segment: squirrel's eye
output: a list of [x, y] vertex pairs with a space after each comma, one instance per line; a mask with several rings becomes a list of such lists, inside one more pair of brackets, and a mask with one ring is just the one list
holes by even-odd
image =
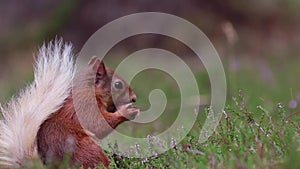
[[114, 83], [115, 88], [120, 89], [124, 88], [123, 87], [123, 84], [119, 81], [118, 81]]

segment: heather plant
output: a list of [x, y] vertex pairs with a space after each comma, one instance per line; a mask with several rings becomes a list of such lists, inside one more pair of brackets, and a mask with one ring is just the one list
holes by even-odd
[[[160, 146], [169, 146], [172, 148], [165, 153], [146, 158], [127, 158], [117, 151], [117, 141], [114, 147], [116, 153], [111, 156], [111, 160], [115, 162], [110, 168], [294, 168], [300, 165], [292, 154], [299, 154], [299, 142], [300, 141], [298, 116], [294, 115], [287, 116], [288, 111], [285, 105], [281, 103], [277, 104], [272, 111], [260, 105], [257, 105], [255, 112], [248, 109], [246, 100], [240, 90], [239, 96], [232, 98], [231, 104], [228, 104], [223, 112], [223, 116], [216, 130], [209, 138], [206, 142], [199, 144], [198, 139], [200, 129], [201, 131], [202, 123], [200, 119], [191, 132], [186, 136], [182, 142], [178, 143], [172, 137], [169, 144], [161, 143], [159, 138], [155, 136], [148, 136], [149, 142], [149, 149], [153, 152], [153, 145]], [[207, 116], [209, 112], [209, 107], [207, 107], [199, 118]], [[138, 153], [138, 146], [132, 148], [132, 153]]]

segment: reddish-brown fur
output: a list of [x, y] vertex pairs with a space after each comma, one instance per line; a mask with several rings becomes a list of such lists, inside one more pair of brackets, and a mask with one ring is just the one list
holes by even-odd
[[[85, 129], [81, 126], [81, 122], [78, 118], [74, 107], [72, 95], [70, 95], [66, 100], [62, 108], [57, 112], [53, 114], [41, 125], [37, 135], [38, 152], [44, 164], [52, 166], [56, 168], [60, 165], [62, 161], [69, 157], [71, 166], [82, 166], [85, 168], [94, 168], [102, 163], [105, 167], [109, 167], [109, 161], [96, 141], [92, 137], [87, 134]], [[96, 98], [100, 112], [86, 112], [93, 114], [101, 113], [104, 118], [110, 126], [114, 129], [121, 123], [129, 119], [123, 117], [124, 113], [122, 113], [118, 110], [112, 113], [107, 110], [109, 106], [114, 106], [113, 103], [111, 94], [104, 97], [99, 97], [103, 95], [104, 89], [110, 88], [111, 78], [107, 79], [107, 77], [99, 80], [102, 80], [106, 83], [110, 83], [106, 86], [99, 86], [95, 85], [95, 96], [84, 92], [80, 95], [86, 100], [93, 99], [96, 95]], [[128, 89], [130, 102], [134, 102], [137, 98], [128, 85], [126, 89]], [[101, 71], [106, 74], [111, 72], [105, 69], [102, 61], [97, 70], [97, 72]], [[125, 111], [129, 117], [136, 116], [139, 111]], [[102, 138], [111, 132], [111, 130], [103, 130], [99, 137]]]
[[57, 167], [59, 164], [61, 162], [70, 155], [72, 165], [83, 165], [85, 169], [89, 167], [93, 168], [101, 163], [108, 168], [109, 162], [108, 158], [104, 154], [98, 144], [90, 137], [86, 133], [80, 124], [77, 118], [71, 98], [68, 98], [63, 108], [58, 112], [54, 114], [44, 122], [41, 126], [37, 136], [38, 147], [38, 151], [42, 160], [44, 164], [49, 164]]

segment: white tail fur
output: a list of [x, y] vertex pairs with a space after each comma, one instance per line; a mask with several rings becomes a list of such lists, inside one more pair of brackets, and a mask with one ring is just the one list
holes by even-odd
[[20, 93], [17, 97], [12, 98], [10, 102], [4, 107], [0, 106], [0, 110], [3, 114], [3, 118], [0, 122], [0, 167], [19, 168], [29, 160], [33, 158], [37, 157], [36, 142], [36, 135], [41, 124], [50, 114], [56, 112], [62, 105], [65, 99], [69, 96], [74, 75], [75, 70], [74, 67], [74, 60], [72, 52], [72, 44], [63, 44], [62, 39], [49, 44], [48, 46], [44, 45], [40, 49], [36, 63], [34, 77], [34, 82], [22, 91]]

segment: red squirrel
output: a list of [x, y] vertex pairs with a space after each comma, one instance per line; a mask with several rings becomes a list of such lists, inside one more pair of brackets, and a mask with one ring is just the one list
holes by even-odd
[[[75, 72], [73, 55], [71, 51], [72, 47], [70, 44], [63, 44], [62, 41], [57, 41], [41, 48], [38, 56], [35, 71], [35, 81], [4, 107], [0, 106], [3, 118], [0, 122], [0, 166], [7, 168], [18, 168], [28, 165], [32, 159], [40, 157], [44, 165], [57, 168], [69, 157], [70, 166], [76, 167], [95, 168], [102, 164], [107, 168], [110, 162], [93, 136], [95, 136], [100, 139], [107, 135], [122, 122], [133, 119], [140, 113], [139, 109], [131, 105], [136, 99], [136, 95], [127, 83], [120, 77], [111, 70], [105, 67], [103, 61], [95, 57], [90, 60], [88, 67], [74, 78]], [[76, 112], [75, 102], [74, 97], [79, 98], [80, 102], [80, 106], [86, 115], [81, 117]], [[76, 80], [82, 81], [85, 85], [83, 88], [72, 88], [72, 84]], [[96, 109], [89, 109], [92, 99], [96, 100]]]

